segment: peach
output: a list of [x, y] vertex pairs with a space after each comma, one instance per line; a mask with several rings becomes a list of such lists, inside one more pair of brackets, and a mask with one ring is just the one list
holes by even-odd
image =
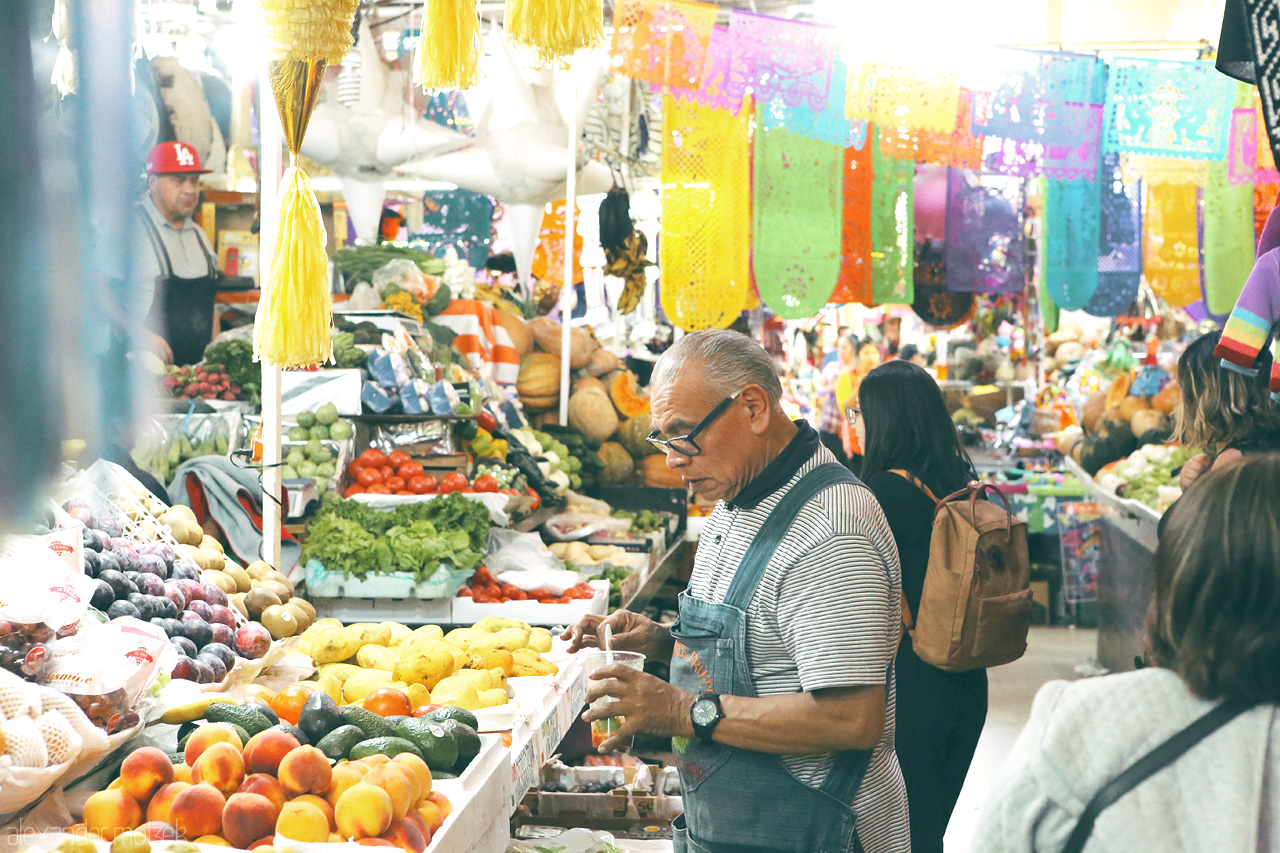
[[422, 758], [412, 753], [405, 752], [399, 754], [393, 758], [391, 763], [411, 769], [418, 778], [421, 789], [420, 796], [415, 799], [421, 799], [431, 792], [433, 783], [433, 778], [430, 768]]
[[219, 835], [221, 830], [222, 816], [226, 801], [222, 793], [215, 787], [207, 783], [197, 783], [179, 793], [173, 802], [170, 811], [170, 822], [186, 839], [193, 839], [207, 835]]
[[425, 798], [416, 805], [415, 812], [433, 835], [443, 824], [446, 816], [438, 804], [431, 800]]
[[147, 803], [159, 788], [174, 781], [173, 766], [166, 753], [156, 747], [143, 747], [130, 752], [123, 761], [120, 772], [121, 789], [141, 804]]
[[362, 846], [381, 847], [397, 848], [399, 846], [384, 839], [376, 837], [367, 837], [356, 840], [356, 843]]
[[190, 784], [192, 783], [192, 775], [190, 766], [185, 762], [173, 765], [174, 775], [174, 781], [183, 782]]
[[252, 793], [235, 793], [227, 800], [222, 816], [223, 834], [233, 847], [245, 848], [256, 840], [269, 834], [274, 835], [274, 830], [280, 811], [272, 801], [261, 795]]
[[163, 821], [148, 821], [140, 826], [137, 831], [143, 834], [150, 841], [176, 841], [181, 840], [181, 836], [174, 827]]
[[209, 845], [223, 847], [231, 847], [230, 843], [225, 839], [220, 836], [211, 834], [199, 837], [194, 839], [194, 843], [202, 845]]
[[391, 825], [393, 818], [393, 808], [391, 798], [386, 791], [376, 785], [361, 782], [348, 789], [339, 799], [335, 808], [335, 816], [339, 833], [346, 838], [366, 838], [382, 835]]
[[285, 808], [281, 811], [276, 827], [277, 834], [295, 841], [322, 843], [328, 841], [330, 832], [329, 819], [319, 807], [311, 803], [296, 800], [286, 804]]
[[331, 781], [326, 797], [330, 805], [335, 807], [338, 800], [345, 791], [362, 780], [368, 771], [361, 772], [349, 764], [340, 763], [332, 768]]
[[372, 768], [372, 765], [362, 759], [347, 761], [345, 765], [358, 772], [361, 777]]
[[418, 783], [415, 776], [405, 768], [394, 767], [390, 763], [372, 771], [363, 778], [364, 783], [378, 786], [388, 793], [392, 801], [393, 809], [393, 818], [398, 821], [406, 815], [411, 805], [415, 802]]
[[446, 819], [453, 811], [453, 807], [448, 797], [438, 791], [433, 791], [426, 796], [426, 799], [436, 804], [440, 809]]
[[269, 729], [252, 736], [244, 748], [244, 757], [247, 773], [262, 773], [276, 775], [282, 759], [290, 752], [300, 746], [296, 738], [284, 731], [273, 729]]
[[281, 786], [288, 795], [297, 795], [310, 793], [323, 794], [329, 789], [332, 778], [332, 768], [328, 759], [322, 751], [315, 747], [306, 746], [295, 749], [286, 755], [280, 763], [277, 776]]
[[187, 741], [184, 753], [185, 763], [192, 768], [193, 775], [196, 762], [205, 751], [215, 743], [223, 742], [233, 745], [238, 751], [244, 748], [239, 736], [231, 726], [226, 724], [209, 724], [198, 727]]
[[417, 828], [403, 820], [397, 820], [379, 837], [395, 844], [407, 853], [423, 853], [426, 847], [426, 840]]
[[329, 833], [328, 843], [341, 843], [345, 841], [336, 831]]
[[77, 823], [62, 831], [66, 834], [77, 837], [90, 837], [91, 834], [87, 828], [83, 823]]
[[321, 811], [325, 816], [330, 830], [336, 830], [336, 820], [333, 807], [322, 797], [314, 794], [306, 794], [294, 798], [291, 802], [309, 804], [313, 805]]
[[168, 823], [170, 819], [170, 813], [173, 802], [180, 793], [190, 787], [189, 783], [175, 781], [161, 787], [152, 797], [146, 811], [146, 821], [151, 822], [157, 822]]
[[378, 753], [370, 755], [366, 756], [360, 760], [371, 769], [378, 767], [392, 760], [388, 756]]
[[87, 829], [95, 833], [105, 840], [112, 840], [120, 834], [136, 829], [143, 821], [142, 809], [136, 801], [120, 789], [96, 792], [87, 799], [84, 808], [84, 823]]
[[274, 834], [258, 839], [247, 846], [247, 850], [261, 850], [265, 853], [269, 850], [273, 850]]
[[123, 780], [118, 777], [108, 784], [106, 790], [117, 790], [122, 788]]
[[283, 808], [286, 801], [285, 793], [278, 782], [273, 776], [263, 773], [256, 773], [246, 777], [236, 792], [257, 794], [265, 797], [273, 803], [278, 811]]
[[412, 826], [421, 834], [426, 844], [429, 845], [432, 838], [433, 832], [426, 824], [414, 809], [410, 809], [403, 822]]
[[233, 795], [243, 782], [245, 775], [244, 761], [240, 749], [231, 743], [219, 742], [210, 745], [200, 756], [192, 767], [193, 783], [209, 783], [225, 796]]

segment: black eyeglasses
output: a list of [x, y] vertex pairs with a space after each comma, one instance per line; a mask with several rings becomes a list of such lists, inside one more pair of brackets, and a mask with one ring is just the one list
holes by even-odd
[[845, 407], [845, 413], [846, 419], [849, 425], [854, 426], [856, 420], [860, 413], [860, 409], [857, 407]]
[[654, 429], [647, 437], [647, 441], [664, 453], [673, 450], [681, 455], [690, 457], [700, 455], [701, 449], [695, 440], [697, 436], [712, 424], [719, 416], [725, 412], [733, 401], [740, 395], [740, 391], [722, 400], [687, 434], [667, 439], [660, 438], [660, 430]]

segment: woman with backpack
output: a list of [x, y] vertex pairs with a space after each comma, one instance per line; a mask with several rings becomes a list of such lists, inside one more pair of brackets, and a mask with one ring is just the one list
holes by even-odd
[[989, 795], [972, 851], [1079, 853], [1083, 851], [1276, 851], [1280, 846], [1280, 601], [1280, 454], [1268, 454], [1218, 463], [1195, 481], [1167, 515], [1169, 523], [1155, 554], [1155, 601], [1147, 623], [1149, 668], [1075, 682], [1051, 681], [1036, 696], [1029, 719]]
[[[936, 505], [934, 497], [943, 498], [965, 488], [976, 477], [971, 461], [962, 448], [936, 381], [920, 366], [896, 359], [876, 368], [864, 377], [858, 392], [858, 408], [846, 412], [864, 451], [863, 480], [879, 501], [897, 544], [901, 563], [903, 596], [911, 614], [918, 614], [928, 562]], [[987, 709], [987, 677], [984, 669], [948, 673], [922, 661], [913, 650], [911, 637], [904, 634], [897, 652], [896, 752], [908, 793], [912, 846], [914, 853], [942, 853], [944, 834], [964, 782], [985, 721]]]

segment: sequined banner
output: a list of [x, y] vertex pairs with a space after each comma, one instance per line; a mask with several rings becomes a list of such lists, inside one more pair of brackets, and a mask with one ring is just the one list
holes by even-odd
[[1203, 195], [1203, 293], [1208, 311], [1215, 315], [1230, 314], [1253, 266], [1255, 242], [1254, 231], [1253, 189], [1251, 185], [1234, 185], [1229, 180], [1225, 163], [1212, 164], [1210, 180]]
[[872, 147], [864, 138], [862, 146], [849, 146], [844, 151], [843, 192], [843, 213], [840, 270], [836, 286], [830, 301], [834, 304], [846, 304], [856, 302], [868, 305], [872, 304], [871, 249], [871, 232], [870, 219], [873, 180]]
[[1226, 157], [1234, 92], [1232, 80], [1218, 73], [1211, 62], [1182, 62], [1141, 59], [1113, 59], [1108, 73], [1103, 150], [1109, 152], [1133, 152], [1155, 156], [1220, 160]]
[[926, 132], [949, 134], [955, 130], [960, 106], [960, 92], [954, 76], [937, 70], [922, 77], [916, 72], [890, 65], [869, 62], [850, 68], [846, 95], [846, 115], [854, 119], [862, 119], [882, 127], [908, 132]]
[[751, 220], [750, 113], [738, 117], [725, 110], [714, 110], [665, 96], [662, 155], [663, 211], [660, 243], [661, 306], [672, 323], [686, 331], [730, 326], [745, 308], [749, 285], [749, 235]]
[[1094, 316], [1105, 317], [1118, 317], [1137, 297], [1141, 282], [1142, 264], [1142, 183], [1126, 184], [1122, 181], [1118, 154], [1104, 155], [1099, 183], [1100, 197], [1100, 243], [1098, 261], [1098, 287], [1082, 310]]
[[951, 168], [947, 174], [946, 235], [945, 248], [946, 288], [953, 291], [986, 293], [1021, 292], [1025, 284], [1023, 194], [1021, 182], [1011, 178], [980, 176], [970, 171]]
[[762, 126], [766, 130], [782, 127], [800, 135], [827, 142], [843, 148], [853, 146], [862, 147], [865, 143], [867, 122], [847, 119], [844, 109], [844, 94], [847, 75], [847, 65], [836, 59], [833, 68], [831, 95], [825, 109], [816, 113], [806, 102], [794, 107], [788, 106], [782, 98], [775, 98], [761, 113]]
[[1189, 184], [1147, 184], [1144, 225], [1144, 276], [1157, 296], [1178, 308], [1197, 301], [1200, 297], [1199, 272], [1199, 250], [1197, 232], [1197, 188]]
[[873, 182], [871, 212], [872, 300], [874, 304], [899, 304], [913, 302], [914, 211], [913, 206], [914, 162], [884, 156], [877, 137], [878, 129], [872, 135]]
[[830, 300], [840, 272], [844, 151], [840, 147], [799, 135], [784, 128], [755, 132], [752, 161], [753, 207], [752, 269], [761, 300], [774, 314], [787, 320], [814, 317]]
[[671, 87], [671, 94], [683, 100], [709, 108], [729, 111], [737, 116], [743, 104], [743, 96], [740, 91], [736, 98], [728, 93], [727, 87], [732, 61], [733, 41], [728, 28], [717, 26], [712, 30], [704, 57], [699, 86], [685, 89], [677, 86]]
[[1088, 302], [1098, 287], [1100, 200], [1096, 183], [1080, 181], [1046, 181], [1045, 211], [1042, 235], [1046, 260], [1044, 286], [1056, 305], [1068, 310], [1082, 309]]
[[750, 92], [759, 103], [766, 104], [777, 98], [793, 108], [806, 101], [814, 111], [820, 112], [826, 108], [831, 89], [833, 65], [838, 39], [834, 28], [786, 20], [734, 10], [730, 15], [729, 31], [732, 37], [732, 60], [725, 92], [732, 99], [739, 99]]
[[615, 7], [613, 19], [614, 31], [611, 50], [613, 67], [630, 77], [661, 87], [696, 88], [700, 83], [707, 47], [719, 10], [717, 5], [680, 0], [619, 0]]
[[1001, 81], [991, 89], [976, 93], [972, 121], [973, 133], [1047, 145], [1070, 146], [1078, 144], [1092, 121], [1090, 106], [1101, 102], [1103, 67], [1097, 56], [1064, 53], [1032, 53], [1010, 52], [1001, 58], [1009, 65]]

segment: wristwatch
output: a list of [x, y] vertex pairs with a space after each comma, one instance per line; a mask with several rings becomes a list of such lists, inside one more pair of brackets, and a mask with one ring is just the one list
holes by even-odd
[[696, 737], [705, 743], [711, 743], [714, 730], [724, 718], [719, 695], [711, 692], [700, 694], [690, 708], [690, 718]]

